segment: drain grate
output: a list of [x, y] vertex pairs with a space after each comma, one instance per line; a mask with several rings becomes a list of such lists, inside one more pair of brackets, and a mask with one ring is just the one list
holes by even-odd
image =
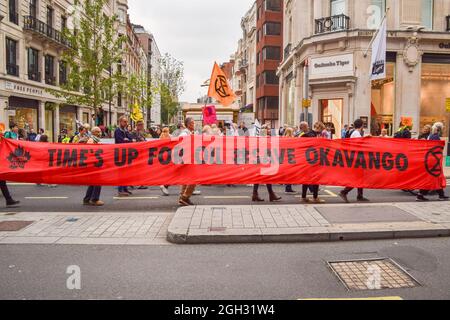
[[35, 221], [2, 221], [4, 222], [0, 222], [0, 231], [6, 232], [10, 232], [19, 231], [25, 228], [33, 223]]
[[383, 258], [367, 260], [342, 261], [328, 262], [329, 266], [335, 274], [348, 290], [352, 291], [373, 290], [394, 289], [411, 288], [420, 286], [420, 283], [401, 267], [391, 259]]

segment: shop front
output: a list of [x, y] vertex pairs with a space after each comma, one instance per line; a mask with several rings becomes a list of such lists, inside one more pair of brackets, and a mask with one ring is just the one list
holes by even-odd
[[60, 131], [65, 130], [70, 134], [75, 134], [77, 131], [77, 127], [76, 123], [77, 119], [77, 107], [75, 106], [65, 105], [61, 105], [59, 108], [59, 116], [60, 120], [59, 127]]
[[450, 113], [446, 106], [450, 104], [450, 55], [438, 54], [424, 54], [422, 60], [421, 83], [420, 118], [420, 126], [431, 125], [437, 122], [441, 122], [445, 125], [444, 137], [449, 138]]
[[7, 112], [8, 116], [9, 124], [13, 123], [17, 125], [20, 129], [24, 129], [27, 133], [34, 129], [35, 133], [38, 129], [39, 118], [38, 120], [39, 100], [32, 100], [13, 96], [8, 99], [8, 108]]

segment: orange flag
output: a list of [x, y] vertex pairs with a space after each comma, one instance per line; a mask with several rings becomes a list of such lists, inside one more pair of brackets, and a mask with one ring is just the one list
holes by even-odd
[[236, 100], [236, 96], [235, 94], [229, 85], [228, 81], [225, 74], [221, 68], [215, 62], [210, 82], [209, 90], [208, 92], [208, 96], [215, 99], [224, 106], [228, 106], [232, 104]]

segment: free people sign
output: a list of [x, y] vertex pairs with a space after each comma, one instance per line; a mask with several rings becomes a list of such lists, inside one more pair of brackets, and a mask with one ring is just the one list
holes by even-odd
[[326, 57], [314, 58], [311, 59], [310, 68], [310, 79], [316, 79], [335, 76], [350, 76], [354, 74], [354, 58], [353, 54], [346, 54], [344, 55], [330, 56]]

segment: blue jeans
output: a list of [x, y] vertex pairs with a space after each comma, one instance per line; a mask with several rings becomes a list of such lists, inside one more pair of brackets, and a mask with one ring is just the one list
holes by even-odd
[[118, 188], [118, 192], [120, 193], [124, 192], [128, 192], [128, 186], [119, 186]]
[[84, 199], [85, 202], [92, 201], [94, 202], [99, 201], [101, 192], [101, 187], [95, 186], [90, 186], [87, 191], [86, 195]]

